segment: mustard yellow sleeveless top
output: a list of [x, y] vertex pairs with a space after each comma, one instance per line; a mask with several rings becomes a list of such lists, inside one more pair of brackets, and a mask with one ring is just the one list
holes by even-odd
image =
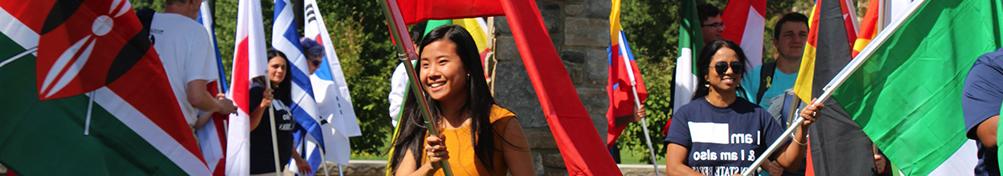
[[[497, 105], [493, 105], [489, 117], [495, 134], [494, 139], [495, 150], [492, 158], [494, 167], [489, 172], [477, 158], [471, 136], [471, 129], [469, 124], [459, 128], [449, 129], [443, 129], [442, 135], [446, 138], [445, 142], [449, 156], [448, 161], [454, 176], [470, 176], [489, 175], [504, 176], [508, 174], [508, 169], [501, 147], [505, 142], [502, 137], [508, 131], [504, 128], [510, 123], [519, 123], [514, 113]], [[434, 174], [437, 176], [445, 176], [441, 169]], [[423, 160], [427, 160], [426, 152], [422, 152], [422, 156]]]

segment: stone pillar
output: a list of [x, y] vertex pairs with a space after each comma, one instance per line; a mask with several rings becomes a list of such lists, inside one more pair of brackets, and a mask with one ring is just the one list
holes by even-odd
[[[597, 132], [604, 141], [607, 127], [605, 116], [608, 103], [605, 88], [607, 81], [607, 66], [608, 61], [606, 49], [609, 44], [609, 26], [608, 19], [610, 2], [606, 0], [538, 0], [537, 4], [549, 33], [581, 100], [584, 104], [595, 125]], [[498, 61], [496, 74], [495, 93], [496, 101], [516, 113], [529, 141], [531, 148], [537, 175], [567, 175], [564, 163], [549, 129], [541, 108], [525, 69], [507, 22], [503, 17], [497, 17], [495, 24], [498, 29], [496, 52]]]

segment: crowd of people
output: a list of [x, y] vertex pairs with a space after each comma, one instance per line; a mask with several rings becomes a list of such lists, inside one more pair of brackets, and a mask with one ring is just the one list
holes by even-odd
[[[798, 13], [784, 14], [773, 26], [772, 40], [777, 56], [770, 62], [748, 69], [748, 59], [739, 45], [721, 38], [725, 26], [718, 8], [705, 4], [698, 7], [704, 45], [697, 59], [699, 87], [693, 98], [691, 102], [674, 111], [668, 133], [664, 140], [666, 147], [666, 174], [671, 175], [731, 175], [745, 170], [758, 158], [764, 157], [768, 159], [761, 172], [770, 175], [804, 175], [806, 166], [807, 129], [814, 123], [817, 112], [824, 108], [821, 104], [804, 105], [800, 114], [792, 114], [801, 100], [788, 91], [794, 86], [809, 30], [808, 17]], [[514, 113], [494, 101], [487, 84], [477, 48], [469, 32], [457, 25], [446, 25], [434, 29], [417, 43], [420, 59], [416, 64], [419, 83], [429, 98], [432, 119], [425, 120], [414, 96], [396, 96], [407, 100], [391, 117], [399, 112], [399, 133], [392, 143], [393, 150], [388, 167], [393, 175], [444, 175], [440, 163], [448, 163], [456, 175], [533, 175], [535, 171], [528, 142]], [[150, 39], [161, 57], [167, 74], [184, 76], [171, 77], [170, 83], [190, 127], [197, 128], [205, 124], [213, 113], [229, 114], [236, 111], [233, 101], [220, 94], [213, 95], [206, 90], [206, 84], [217, 81], [209, 35], [196, 20], [201, 0], [166, 0], [164, 12], [154, 14], [150, 27]], [[312, 169], [293, 147], [292, 132], [301, 127], [293, 121], [290, 111], [290, 60], [282, 52], [270, 49], [267, 53], [267, 75], [253, 78], [250, 99], [250, 162], [251, 174], [270, 175], [276, 173], [272, 146], [278, 146], [279, 160], [283, 166], [292, 160], [304, 174]], [[1003, 82], [993, 81], [1003, 76], [1003, 50], [983, 56], [976, 62], [965, 83], [964, 108], [968, 137], [979, 142], [980, 165], [976, 169], [977, 175], [999, 173], [996, 155], [997, 127], [1003, 93]], [[307, 38], [302, 43], [311, 74], [321, 62], [323, 48]], [[760, 156], [789, 126], [798, 126], [791, 138], [776, 154]], [[888, 161], [875, 149], [874, 154], [875, 175], [888, 175]], [[439, 130], [439, 135], [429, 134], [430, 125]], [[806, 119], [801, 124], [789, 124], [798, 117]], [[634, 116], [643, 116], [645, 110], [641, 107]]]

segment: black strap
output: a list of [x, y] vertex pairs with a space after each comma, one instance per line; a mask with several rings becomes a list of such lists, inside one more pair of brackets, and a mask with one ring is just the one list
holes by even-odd
[[757, 104], [763, 101], [763, 97], [765, 92], [771, 87], [772, 87], [773, 75], [777, 65], [776, 62], [769, 62], [762, 65], [762, 68], [760, 74], [759, 88], [756, 95]]

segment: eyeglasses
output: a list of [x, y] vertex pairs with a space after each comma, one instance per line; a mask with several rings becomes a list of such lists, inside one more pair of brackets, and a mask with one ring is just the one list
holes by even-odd
[[315, 66], [315, 67], [320, 65], [322, 61], [320, 60], [310, 60], [309, 63], [314, 66]]
[[715, 22], [717, 23], [705, 24], [700, 25], [703, 27], [711, 27], [722, 28], [722, 30], [725, 26], [725, 24], [721, 22]]
[[732, 69], [734, 73], [740, 74], [744, 73], [744, 68], [745, 70], [744, 64], [741, 62], [736, 61], [729, 64], [728, 62], [724, 62], [722, 61], [723, 62], [718, 62], [714, 65], [715, 69], [718, 74], [718, 75], [722, 75], [726, 72], [729, 67]]

